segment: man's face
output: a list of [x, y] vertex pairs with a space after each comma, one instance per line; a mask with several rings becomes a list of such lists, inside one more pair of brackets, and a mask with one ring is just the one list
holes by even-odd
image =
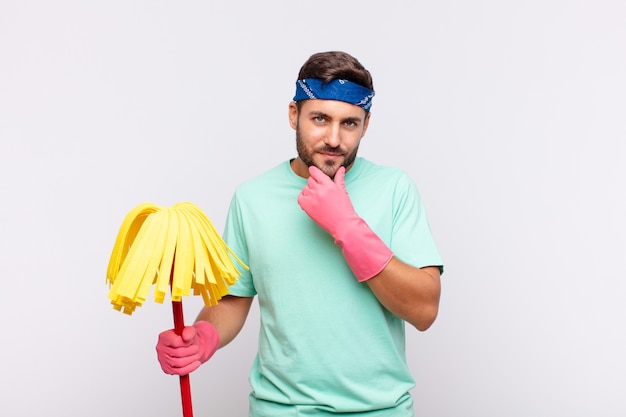
[[289, 110], [290, 125], [296, 130], [296, 142], [298, 158], [291, 164], [296, 174], [305, 178], [309, 176], [308, 167], [314, 165], [327, 175], [332, 178], [340, 166], [345, 166], [348, 171], [356, 157], [361, 138], [366, 134], [370, 114], [358, 106], [335, 100], [327, 100], [314, 99], [302, 101], [299, 112], [296, 103], [290, 103]]

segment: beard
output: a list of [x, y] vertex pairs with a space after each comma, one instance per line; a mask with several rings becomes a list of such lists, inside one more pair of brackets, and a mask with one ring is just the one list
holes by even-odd
[[[296, 147], [299, 158], [305, 163], [307, 167], [315, 166], [332, 179], [337, 170], [340, 166], [344, 166], [347, 169], [355, 161], [358, 151], [358, 146], [356, 147], [350, 152], [340, 146], [336, 147], [332, 147], [325, 145], [311, 151], [308, 150], [304, 142], [300, 128], [296, 126]], [[317, 152], [324, 152], [344, 156], [344, 161], [336, 167], [333, 161], [329, 160], [326, 161], [321, 165], [314, 162], [313, 155]]]

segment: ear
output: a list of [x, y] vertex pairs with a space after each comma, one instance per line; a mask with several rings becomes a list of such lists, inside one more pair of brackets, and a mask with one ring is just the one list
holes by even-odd
[[298, 110], [296, 102], [293, 101], [289, 103], [289, 122], [292, 129], [296, 130], [297, 126], [298, 114]]

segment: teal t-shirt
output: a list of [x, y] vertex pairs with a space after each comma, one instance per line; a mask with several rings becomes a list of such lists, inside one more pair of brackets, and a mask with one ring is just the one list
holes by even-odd
[[[381, 305], [365, 283], [357, 282], [332, 237], [315, 223], [298, 205], [297, 197], [307, 182], [292, 171], [288, 160], [262, 175], [240, 185], [234, 194], [226, 223], [224, 240], [249, 267], [230, 289], [231, 294], [237, 296], [258, 296], [261, 322], [257, 355], [250, 374], [250, 415], [255, 417], [318, 416], [351, 413], [352, 417], [413, 416], [412, 401], [408, 391], [415, 385], [406, 363], [404, 323]], [[442, 262], [432, 237], [422, 202], [414, 184], [404, 172], [395, 168], [380, 166], [358, 157], [345, 177], [346, 188], [356, 211], [391, 249], [397, 258], [416, 267], [441, 266]]]

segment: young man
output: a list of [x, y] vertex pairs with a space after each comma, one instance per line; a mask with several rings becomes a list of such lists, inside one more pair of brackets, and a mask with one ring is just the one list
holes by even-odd
[[216, 307], [204, 307], [193, 326], [187, 327], [179, 338], [170, 330], [160, 334], [156, 352], [165, 373], [183, 375], [193, 371], [236, 336], [244, 324], [254, 296], [258, 296], [261, 320], [258, 351], [251, 373], [250, 417], [332, 416], [413, 417], [413, 403], [409, 391], [414, 385], [405, 358], [405, 321], [422, 331], [432, 326], [438, 311], [442, 263], [430, 231], [426, 215], [416, 187], [402, 170], [377, 165], [357, 156], [358, 147], [367, 130], [374, 91], [370, 73], [353, 57], [340, 51], [313, 54], [300, 70], [294, 99], [289, 105], [289, 123], [296, 132], [297, 158], [285, 162], [238, 187], [231, 202], [224, 235], [225, 241], [249, 267]]

